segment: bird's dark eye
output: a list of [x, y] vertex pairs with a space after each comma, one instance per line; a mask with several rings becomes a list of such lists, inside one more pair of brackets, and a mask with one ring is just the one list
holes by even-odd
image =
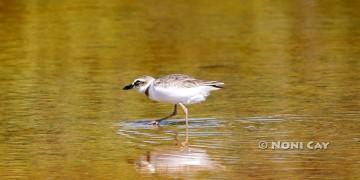
[[134, 83], [135, 86], [139, 85], [141, 82], [140, 80], [136, 80]]

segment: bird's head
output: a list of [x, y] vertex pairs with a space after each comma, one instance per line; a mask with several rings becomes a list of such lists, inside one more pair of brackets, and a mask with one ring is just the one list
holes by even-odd
[[132, 83], [124, 87], [123, 90], [135, 89], [139, 92], [141, 93], [145, 93], [146, 90], [151, 84], [155, 79], [153, 77], [149, 76], [141, 76], [137, 78], [136, 78]]

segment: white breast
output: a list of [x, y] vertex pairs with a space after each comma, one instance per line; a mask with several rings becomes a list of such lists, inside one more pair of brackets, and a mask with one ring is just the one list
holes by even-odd
[[156, 101], [169, 103], [174, 104], [182, 103], [185, 104], [191, 104], [198, 103], [204, 101], [209, 94], [209, 91], [214, 90], [212, 87], [206, 86], [200, 86], [191, 88], [173, 87], [167, 87], [167, 88], [156, 86], [151, 85], [149, 91], [149, 98]]

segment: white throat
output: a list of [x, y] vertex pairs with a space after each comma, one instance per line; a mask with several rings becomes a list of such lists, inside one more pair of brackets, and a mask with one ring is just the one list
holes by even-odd
[[149, 82], [146, 82], [148, 83], [138, 88], [137, 91], [140, 93], [146, 94], [147, 89], [150, 88], [150, 87], [154, 81], [156, 79], [154, 79], [150, 80]]

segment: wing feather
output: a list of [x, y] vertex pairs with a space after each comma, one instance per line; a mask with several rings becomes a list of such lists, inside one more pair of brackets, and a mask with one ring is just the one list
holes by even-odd
[[154, 86], [157, 87], [162, 87], [166, 88], [170, 87], [187, 88], [192, 88], [202, 86], [211, 86], [217, 88], [222, 88], [224, 84], [224, 83], [216, 81], [209, 81], [199, 80], [187, 75], [179, 74], [173, 74], [165, 76], [164, 76], [155, 80], [154, 82]]

